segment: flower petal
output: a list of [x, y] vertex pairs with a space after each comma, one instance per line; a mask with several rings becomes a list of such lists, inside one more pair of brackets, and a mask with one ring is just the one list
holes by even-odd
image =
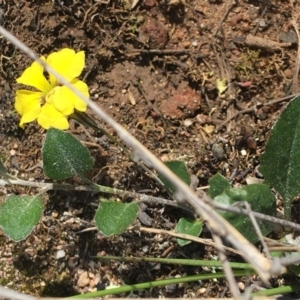
[[65, 115], [64, 115], [55, 109], [53, 105], [46, 103], [42, 108], [41, 112], [38, 117], [38, 124], [42, 127], [48, 130], [51, 126], [52, 127], [59, 129], [64, 130], [69, 128], [69, 123]]
[[[52, 103], [55, 108], [59, 111], [65, 115], [69, 115], [73, 113], [75, 109], [79, 111], [86, 111], [87, 104], [77, 96], [68, 88], [65, 86], [57, 87], [52, 91], [47, 95], [46, 99], [47, 103]], [[76, 88], [82, 92], [85, 96], [89, 97], [88, 87], [84, 82], [76, 79], [75, 79], [70, 83]]]
[[[85, 55], [84, 50], [76, 53], [73, 49], [65, 48], [61, 50], [50, 54], [47, 59], [47, 63], [56, 71], [66, 78], [68, 81], [72, 81], [72, 80], [80, 75], [85, 65]], [[50, 82], [52, 86], [56, 85], [58, 81], [56, 79], [51, 73], [50, 76]]]
[[34, 121], [38, 116], [41, 110], [41, 100], [43, 96], [43, 92], [37, 92], [25, 90], [18, 90], [16, 93], [15, 104], [15, 108], [17, 112], [21, 115], [21, 118], [19, 126], [22, 127], [26, 123], [28, 123]]
[[[18, 83], [33, 87], [45, 93], [47, 93], [51, 88], [51, 86], [43, 74], [44, 69], [43, 68], [39, 63], [35, 62], [33, 62], [30, 67], [29, 67], [24, 71], [20, 77], [16, 79], [17, 83]], [[40, 58], [44, 61], [46, 61], [44, 57]]]

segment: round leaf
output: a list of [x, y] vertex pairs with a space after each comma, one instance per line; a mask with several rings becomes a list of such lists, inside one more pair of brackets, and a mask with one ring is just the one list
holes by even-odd
[[[175, 232], [178, 233], [182, 233], [191, 235], [197, 237], [202, 231], [202, 221], [196, 220], [190, 220], [185, 218], [181, 218], [177, 224], [175, 228]], [[191, 241], [183, 239], [177, 238], [177, 242], [180, 246], [184, 246], [190, 243], [191, 243]]]
[[100, 203], [95, 215], [95, 222], [98, 229], [102, 233], [107, 236], [110, 236], [115, 234], [119, 234], [123, 233], [136, 217], [138, 212], [138, 205], [135, 203], [124, 203], [118, 202], [111, 201], [105, 202]]
[[[241, 188], [233, 188], [225, 190], [222, 194], [214, 198], [214, 202], [230, 205], [240, 201], [246, 201], [251, 205], [251, 209], [254, 211], [269, 215], [276, 215], [276, 200], [274, 195], [270, 190], [269, 186], [262, 184], [252, 184]], [[258, 241], [258, 238], [256, 234], [250, 218], [242, 215], [238, 215], [234, 213], [224, 212], [226, 213], [219, 213], [238, 230], [251, 242], [254, 243]], [[269, 234], [273, 229], [271, 225], [261, 220], [257, 220], [258, 225], [259, 225], [263, 235]]]
[[230, 188], [230, 184], [228, 180], [218, 173], [217, 173], [208, 180], [210, 187], [208, 191], [208, 193], [212, 198], [216, 198], [215, 197], [222, 194], [224, 190], [228, 189]]
[[[184, 162], [180, 161], [169, 161], [165, 162], [165, 165], [171, 170], [183, 181], [189, 185], [190, 185], [191, 179], [190, 181], [190, 176]], [[176, 187], [165, 177], [161, 174], [158, 174], [158, 177], [170, 192], [173, 194], [176, 192]]]
[[86, 171], [92, 169], [94, 162], [87, 148], [80, 143], [75, 137], [68, 133], [54, 128], [50, 128], [47, 132], [45, 142], [42, 151], [43, 157], [44, 171], [46, 175], [52, 179], [57, 180], [61, 180], [69, 178], [76, 175], [79, 176]]
[[39, 221], [43, 210], [43, 202], [39, 196], [21, 196], [11, 195], [6, 198], [6, 200], [0, 207], [0, 227], [7, 236], [16, 242], [25, 239], [31, 232]]

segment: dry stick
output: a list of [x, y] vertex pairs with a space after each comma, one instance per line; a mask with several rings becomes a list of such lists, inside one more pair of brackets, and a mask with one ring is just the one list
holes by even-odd
[[[136, 199], [137, 203], [148, 203], [171, 206], [189, 211], [193, 214], [194, 210], [175, 201], [157, 197], [147, 195], [129, 191], [112, 188], [105, 186], [96, 185], [80, 186], [74, 186], [69, 184], [49, 183], [29, 181], [24, 180], [14, 177], [0, 179], [0, 186], [11, 185], [16, 185], [27, 186], [41, 189], [40, 194], [44, 193], [50, 190], [78, 191], [82, 191], [98, 193], [100, 192], [125, 197], [130, 197]], [[299, 232], [300, 232], [300, 224], [260, 213], [252, 211], [254, 217], [274, 224], [279, 225], [283, 228], [287, 227]], [[225, 205], [219, 203], [215, 203], [205, 193], [200, 197], [208, 204], [217, 209], [234, 213], [247, 216], [249, 215], [248, 211], [244, 209], [238, 207]]]
[[267, 106], [281, 102], [286, 100], [290, 100], [290, 99], [298, 96], [299, 94], [300, 93], [295, 93], [295, 94], [272, 100], [264, 104], [257, 104], [247, 109], [246, 109], [239, 111], [229, 118], [217, 126], [216, 127], [215, 131], [217, 131], [233, 119], [242, 114], [243, 114], [254, 111], [257, 107], [258, 106]]
[[39, 58], [32, 50], [1, 26], [0, 27], [0, 33], [21, 50], [44, 67], [46, 71], [50, 73], [58, 79], [58, 81], [67, 87], [89, 105], [94, 112], [114, 129], [119, 136], [132, 150], [135, 157], [143, 161], [147, 166], [155, 169], [169, 180], [177, 188], [176, 197], [177, 201], [184, 203], [187, 202], [194, 207], [202, 218], [208, 222], [211, 230], [215, 233], [223, 237], [242, 253], [242, 255], [247, 262], [253, 265], [253, 267], [264, 282], [268, 282], [270, 277], [285, 270], [277, 264], [275, 265], [261, 254], [257, 248], [253, 245], [239, 232], [229, 223], [223, 218], [209, 205], [197, 197], [187, 184], [182, 181], [154, 155], [144, 146], [132, 136], [118, 123], [87, 97], [78, 90], [63, 77], [46, 63]]
[[[214, 247], [216, 248], [216, 243], [215, 243], [209, 239], [205, 239], [198, 237], [186, 234], [181, 233], [177, 233], [173, 231], [169, 231], [161, 229], [143, 227], [135, 226], [131, 226], [126, 229], [128, 230], [137, 230], [146, 232], [151, 233], [159, 234], [163, 234], [183, 239], [188, 240], [199, 243]], [[223, 247], [224, 249], [228, 251], [236, 254], [241, 255], [241, 252], [230, 247], [224, 246]], [[90, 227], [82, 230], [76, 233], [82, 233], [92, 231], [98, 231], [97, 227]]]
[[[208, 239], [204, 239], [186, 234], [179, 233], [173, 232], [175, 231], [170, 231], [159, 229], [143, 227], [137, 227], [138, 230], [150, 233], [163, 234], [169, 235], [178, 238], [180, 238], [193, 241], [199, 243], [205, 244], [206, 245], [211, 246], [216, 248], [216, 243]], [[232, 248], [222, 245], [225, 251], [226, 250], [236, 254], [240, 255], [242, 254], [238, 251]], [[131, 228], [132, 229], [136, 229], [133, 225]]]
[[229, 13], [232, 8], [236, 3], [236, 1], [235, 0], [231, 0], [231, 2], [227, 8], [226, 11], [223, 16], [213, 35], [213, 37], [215, 37], [220, 29], [223, 23], [227, 17]]
[[221, 238], [217, 235], [213, 233], [212, 232], [213, 240], [215, 241], [218, 252], [219, 259], [222, 264], [230, 289], [234, 299], [241, 299], [241, 295], [234, 277], [230, 264], [225, 253]]
[[267, 258], [271, 259], [271, 257], [270, 253], [263, 236], [259, 226], [254, 216], [253, 212], [249, 203], [245, 201], [241, 202], [243, 203], [246, 208], [246, 209], [248, 212], [249, 217], [251, 221], [257, 235], [263, 247], [265, 253], [267, 257]]
[[131, 54], [137, 55], [141, 53], [158, 54], [181, 54], [190, 53], [194, 50], [186, 49], [131, 49], [129, 53], [125, 53], [128, 55], [132, 55]]

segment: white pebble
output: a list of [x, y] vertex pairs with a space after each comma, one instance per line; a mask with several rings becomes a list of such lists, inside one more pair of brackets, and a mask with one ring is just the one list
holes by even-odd
[[247, 151], [244, 149], [241, 150], [241, 155], [244, 156], [248, 155], [247, 154]]
[[64, 250], [61, 250], [57, 251], [56, 255], [56, 259], [59, 259], [65, 257], [66, 254]]

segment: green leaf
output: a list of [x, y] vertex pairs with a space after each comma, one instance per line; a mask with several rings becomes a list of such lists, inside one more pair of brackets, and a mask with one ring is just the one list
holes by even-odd
[[293, 197], [300, 193], [300, 182], [299, 178], [300, 170], [300, 98], [299, 96], [290, 102], [279, 118], [272, 130], [270, 137], [266, 145], [265, 152], [261, 155], [260, 162], [260, 171], [264, 176], [265, 182], [276, 189], [284, 199], [285, 219], [290, 220], [291, 218], [291, 204]]
[[[190, 220], [185, 218], [181, 218], [177, 224], [175, 228], [175, 232], [177, 233], [181, 233], [190, 235], [198, 237], [202, 231], [202, 223], [204, 222], [197, 220]], [[176, 237], [177, 242], [181, 247], [187, 245], [191, 243], [191, 241], [183, 239], [177, 238]]]
[[32, 231], [36, 225], [40, 220], [43, 209], [43, 204], [42, 199], [38, 196], [21, 196], [11, 195], [6, 198], [6, 200], [0, 207], [0, 227], [7, 236], [13, 240], [17, 242], [22, 240], [26, 238]]
[[107, 236], [110, 236], [115, 234], [119, 234], [123, 233], [136, 217], [138, 212], [138, 207], [137, 203], [125, 203], [110, 201], [106, 202], [101, 202], [96, 212], [95, 217], [95, 222], [98, 229], [102, 233]]
[[[190, 176], [184, 162], [180, 161], [167, 161], [169, 162], [165, 162], [165, 165], [183, 181], [189, 185], [190, 185]], [[176, 187], [165, 177], [161, 174], [158, 174], [158, 177], [170, 192], [172, 194], [174, 194], [176, 191]]]
[[217, 173], [208, 180], [209, 184], [210, 188], [209, 186], [208, 194], [213, 198], [223, 193], [223, 191], [230, 188], [230, 184], [227, 179], [218, 173]]
[[[269, 215], [276, 215], [276, 199], [268, 186], [263, 184], [252, 184], [241, 188], [234, 188], [226, 190], [220, 195], [214, 198], [214, 202], [231, 205], [239, 201], [247, 201], [250, 205], [252, 210], [258, 212]], [[251, 221], [249, 217], [244, 216], [235, 214], [235, 213], [224, 212], [220, 214], [228, 221], [247, 238], [250, 242], [254, 243], [258, 241], [258, 239]], [[272, 231], [273, 227], [268, 223], [261, 220], [256, 220], [264, 236], [268, 234]]]
[[52, 179], [57, 180], [61, 180], [69, 178], [73, 176], [79, 176], [86, 171], [90, 170], [93, 166], [94, 162], [87, 148], [81, 144], [78, 140], [69, 133], [54, 128], [50, 128], [47, 132], [45, 142], [42, 150], [44, 170], [45, 174]]

